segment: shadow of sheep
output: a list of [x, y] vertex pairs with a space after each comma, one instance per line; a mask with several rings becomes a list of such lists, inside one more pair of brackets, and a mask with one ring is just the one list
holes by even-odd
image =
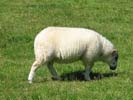
[[[62, 81], [75, 81], [73, 80], [85, 81], [84, 76], [84, 71], [78, 71], [74, 72], [66, 73], [61, 75]], [[114, 72], [106, 73], [92, 73], [91, 71], [90, 76], [91, 80], [99, 80], [103, 78], [112, 77], [116, 77], [118, 74]]]

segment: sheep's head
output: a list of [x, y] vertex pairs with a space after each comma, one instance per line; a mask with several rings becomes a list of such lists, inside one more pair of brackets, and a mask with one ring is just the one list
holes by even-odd
[[110, 67], [111, 70], [115, 70], [117, 66], [118, 57], [118, 53], [117, 50], [114, 50], [107, 55], [106, 56], [104, 60]]

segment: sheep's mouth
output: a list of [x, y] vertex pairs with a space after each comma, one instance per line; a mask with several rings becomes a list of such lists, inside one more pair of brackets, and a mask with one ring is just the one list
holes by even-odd
[[110, 64], [110, 69], [113, 70], [115, 70], [117, 66], [111, 66]]

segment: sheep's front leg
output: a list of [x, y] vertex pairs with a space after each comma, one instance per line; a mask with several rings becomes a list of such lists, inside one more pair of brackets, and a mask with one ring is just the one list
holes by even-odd
[[85, 71], [84, 76], [86, 81], [87, 81], [91, 80], [90, 75], [92, 66], [88, 65], [85, 67]]
[[61, 80], [61, 79], [58, 75], [54, 67], [53, 68], [53, 63], [48, 63], [47, 65], [49, 70], [52, 75], [54, 80]]

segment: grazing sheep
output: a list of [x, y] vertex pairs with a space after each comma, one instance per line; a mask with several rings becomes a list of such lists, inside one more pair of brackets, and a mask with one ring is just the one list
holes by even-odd
[[36, 36], [34, 44], [35, 58], [35, 60], [31, 68], [31, 70], [28, 77], [29, 83], [32, 83], [33, 78], [36, 70], [40, 65], [44, 63], [48, 65], [47, 66], [49, 70], [53, 76], [54, 79], [60, 79], [60, 78], [57, 74], [53, 66], [54, 61], [55, 62], [60, 63], [68, 63], [80, 60], [82, 61], [85, 67], [85, 72], [84, 74], [85, 80], [90, 80], [90, 76], [89, 75], [91, 71], [91, 69], [95, 61], [101, 61], [105, 62], [109, 65], [112, 70], [116, 69], [117, 65], [118, 54], [112, 43], [104, 37], [98, 33], [92, 30], [81, 28], [76, 28], [56, 27], [48, 27], [43, 30]]

